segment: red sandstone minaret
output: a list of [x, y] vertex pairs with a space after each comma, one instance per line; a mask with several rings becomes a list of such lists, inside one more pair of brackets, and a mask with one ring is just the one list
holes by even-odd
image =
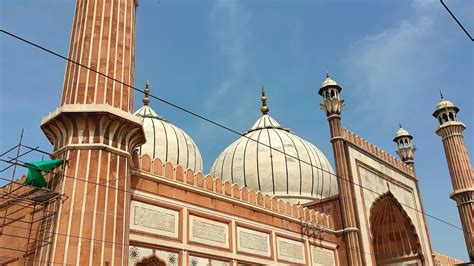
[[458, 121], [456, 115], [459, 110], [452, 102], [447, 100], [441, 94], [441, 100], [437, 105], [433, 116], [438, 119], [440, 126], [436, 129], [436, 134], [441, 136], [443, 143], [454, 192], [449, 196], [456, 201], [464, 233], [465, 240], [470, 260], [472, 263], [474, 260], [474, 184], [473, 180], [474, 176], [473, 170], [462, 134], [466, 126], [462, 122]]
[[[342, 135], [343, 130], [341, 124], [341, 111], [345, 101], [339, 98], [339, 94], [342, 89], [334, 80], [330, 79], [329, 74], [326, 74], [326, 78], [318, 92], [324, 98], [320, 108], [325, 111], [329, 124], [334, 155], [339, 191], [342, 214], [342, 220], [344, 228], [359, 228], [355, 211], [355, 197], [352, 186], [348, 166], [349, 165], [344, 146], [344, 139]], [[345, 242], [349, 265], [364, 265], [359, 232], [358, 230], [349, 230], [344, 232]]]
[[[40, 248], [35, 256], [36, 264], [89, 265], [126, 265], [128, 261], [128, 244], [131, 158], [136, 147], [144, 143], [145, 139], [140, 120], [133, 113], [133, 92], [130, 88], [68, 61], [66, 69], [60, 107], [43, 119], [41, 128], [54, 146], [53, 157], [69, 160], [56, 190], [65, 193], [68, 198], [57, 208], [57, 219], [50, 224], [43, 225], [44, 229], [52, 232], [52, 244]], [[133, 85], [134, 79], [135, 31], [135, 21], [137, 0], [77, 0], [68, 55], [70, 59], [105, 74], [126, 84]]]

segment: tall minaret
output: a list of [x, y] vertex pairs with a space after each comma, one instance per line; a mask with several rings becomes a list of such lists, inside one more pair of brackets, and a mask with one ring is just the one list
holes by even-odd
[[[133, 166], [132, 158], [136, 158], [136, 147], [146, 142], [140, 119], [133, 115], [133, 92], [130, 88], [69, 61], [66, 68], [60, 107], [43, 119], [41, 127], [54, 147], [53, 156], [68, 161], [56, 190], [66, 195], [67, 199], [56, 208], [49, 206], [49, 211], [57, 212], [56, 219], [49, 224], [41, 225], [46, 235], [50, 235], [51, 244], [39, 247], [35, 256], [36, 264], [56, 265], [126, 265], [128, 261], [130, 186], [130, 173]], [[124, 83], [134, 85], [135, 23], [137, 0], [77, 0], [75, 11], [68, 57], [72, 60], [98, 71]]]
[[417, 148], [413, 145], [412, 141], [413, 137], [409, 134], [409, 132], [404, 129], [400, 123], [399, 128], [399, 129], [396, 133], [396, 137], [392, 140], [397, 143], [397, 148], [396, 152], [399, 156], [401, 160], [407, 164], [412, 167], [414, 166], [414, 154]]
[[441, 101], [436, 105], [436, 109], [432, 116], [438, 119], [440, 126], [436, 129], [436, 134], [441, 136], [443, 144], [454, 191], [449, 196], [456, 201], [464, 233], [465, 240], [469, 256], [471, 262], [474, 262], [474, 173], [464, 141], [462, 133], [466, 127], [462, 122], [458, 121], [456, 115], [459, 110], [451, 101], [444, 99], [441, 93]]
[[[325, 111], [329, 124], [332, 144], [334, 154], [339, 191], [342, 214], [342, 220], [344, 228], [359, 228], [355, 211], [355, 197], [352, 186], [348, 166], [348, 159], [344, 147], [344, 139], [342, 135], [341, 116], [341, 111], [345, 101], [339, 98], [339, 94], [342, 89], [335, 81], [331, 79], [327, 72], [326, 78], [318, 92], [323, 98], [321, 105], [321, 109]], [[344, 232], [347, 256], [349, 265], [363, 265], [363, 259], [359, 231], [355, 230], [349, 230]]]
[[[397, 131], [393, 140], [397, 144], [397, 148], [396, 152], [399, 156], [401, 161], [405, 163], [414, 169], [414, 156], [416, 148], [412, 141], [413, 137], [408, 131], [404, 129], [400, 122], [398, 131]], [[422, 202], [421, 198], [421, 194], [419, 186], [418, 179], [415, 179], [416, 191], [421, 209], [422, 213], [422, 220], [423, 218], [422, 224], [424, 224], [428, 239], [429, 248], [431, 254], [433, 253], [432, 248], [428, 227], [426, 220], [423, 202]], [[425, 258], [425, 261], [430, 261], [430, 258]]]

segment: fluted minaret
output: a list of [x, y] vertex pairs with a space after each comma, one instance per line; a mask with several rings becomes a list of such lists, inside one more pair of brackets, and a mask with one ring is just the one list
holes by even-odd
[[[327, 72], [326, 77], [318, 93], [322, 96], [323, 100], [321, 104], [321, 109], [325, 111], [328, 119], [334, 155], [339, 191], [340, 200], [342, 215], [342, 220], [344, 228], [359, 228], [356, 215], [355, 202], [355, 197], [352, 186], [352, 178], [349, 173], [348, 164], [349, 159], [346, 154], [344, 146], [344, 139], [342, 135], [341, 116], [341, 111], [345, 101], [339, 98], [339, 94], [342, 89], [335, 81], [331, 79]], [[349, 265], [364, 265], [361, 247], [361, 239], [360, 232], [356, 230], [350, 230], [344, 232], [347, 256]]]
[[413, 137], [409, 134], [409, 132], [404, 129], [400, 123], [399, 128], [399, 129], [396, 133], [395, 138], [392, 140], [397, 143], [397, 148], [396, 152], [399, 156], [402, 161], [409, 165], [413, 167], [414, 165], [414, 156], [416, 149], [412, 142]]
[[[56, 219], [50, 224], [41, 225], [46, 231], [43, 241], [51, 244], [38, 247], [35, 256], [35, 264], [56, 265], [126, 265], [128, 261], [130, 191], [130, 177], [133, 157], [137, 146], [146, 142], [140, 119], [133, 114], [133, 91], [128, 87], [71, 62], [67, 62], [60, 107], [43, 119], [41, 127], [53, 146], [53, 156], [68, 162], [56, 191], [64, 194], [68, 197], [55, 210], [53, 205], [48, 207], [50, 212], [57, 212]], [[137, 0], [77, 0], [75, 10], [68, 57], [79, 63], [124, 83], [133, 85], [134, 75], [135, 31], [135, 20]]]
[[457, 120], [457, 114], [459, 110], [451, 101], [447, 100], [441, 94], [441, 100], [436, 106], [433, 116], [438, 119], [440, 125], [437, 129], [436, 132], [442, 139], [453, 188], [453, 191], [449, 197], [456, 201], [464, 233], [465, 240], [470, 260], [472, 263], [474, 260], [474, 184], [473, 180], [474, 176], [473, 170], [467, 150], [464, 142], [463, 133], [465, 126], [463, 123]]

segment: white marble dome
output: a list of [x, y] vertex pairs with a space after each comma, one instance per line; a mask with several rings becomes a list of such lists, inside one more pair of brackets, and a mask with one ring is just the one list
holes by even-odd
[[139, 155], [148, 154], [152, 159], [159, 158], [163, 163], [170, 162], [174, 165], [179, 165], [186, 169], [191, 169], [195, 172], [202, 171], [202, 158], [200, 152], [192, 138], [182, 130], [161, 117], [150, 107], [147, 105], [149, 100], [146, 97], [145, 105], [136, 111], [135, 115], [139, 116], [142, 120], [146, 138], [146, 143], [139, 147]]
[[[332, 168], [325, 155], [311, 143], [297, 136], [288, 129], [283, 128], [272, 117], [267, 114], [268, 110], [265, 103], [262, 110], [263, 114], [247, 132], [224, 150], [216, 159], [210, 171], [211, 175], [266, 193], [295, 202], [305, 203], [315, 199], [324, 198], [338, 194], [337, 181]], [[281, 151], [293, 157], [286, 156], [280, 152], [269, 148], [268, 146]], [[304, 162], [310, 163], [313, 167]]]

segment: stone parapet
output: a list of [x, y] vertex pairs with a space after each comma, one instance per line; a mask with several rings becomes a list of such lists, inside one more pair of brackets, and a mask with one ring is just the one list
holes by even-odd
[[139, 157], [139, 166], [137, 170], [142, 173], [146, 173], [155, 176], [175, 181], [177, 185], [185, 186], [191, 189], [195, 189], [207, 194], [211, 197], [218, 197], [225, 200], [229, 200], [249, 207], [258, 209], [266, 212], [270, 212], [276, 216], [280, 216], [290, 220], [296, 220], [304, 224], [316, 224], [330, 231], [334, 231], [334, 222], [331, 216], [321, 212], [315, 211], [301, 205], [288, 202], [271, 195], [265, 194], [228, 181], [224, 181], [219, 178], [215, 178], [209, 175], [205, 175], [201, 172], [194, 173], [191, 169], [184, 170], [181, 166], [175, 166], [168, 162], [164, 163], [158, 159], [153, 160], [146, 154]]
[[399, 171], [416, 179], [414, 169], [405, 163], [384, 151], [378, 147], [359, 136], [352, 132], [346, 129], [343, 129], [343, 136], [345, 140], [355, 146], [373, 156], [383, 161]]

